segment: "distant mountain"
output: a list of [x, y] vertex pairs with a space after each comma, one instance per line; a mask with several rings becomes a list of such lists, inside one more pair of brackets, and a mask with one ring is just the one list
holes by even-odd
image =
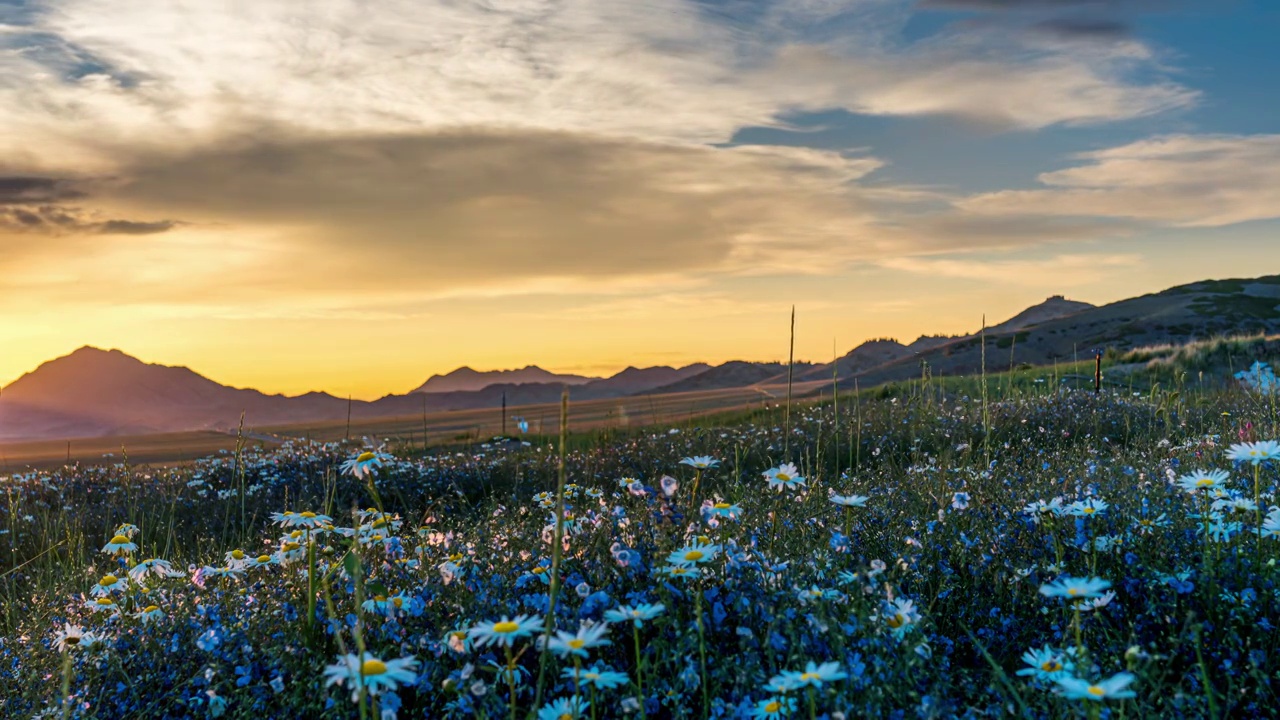
[[[246, 427], [308, 422], [380, 418], [439, 411], [498, 407], [505, 400], [509, 406], [555, 402], [567, 387], [573, 400], [713, 390], [786, 381], [786, 364], [733, 361], [716, 366], [628, 368], [606, 379], [554, 374], [533, 366], [519, 370], [482, 373], [467, 368], [433, 378], [412, 394], [387, 396], [372, 402], [351, 401], [316, 392], [292, 397], [224, 386], [187, 368], [145, 363], [122, 352], [88, 347], [49, 361], [0, 390], [0, 440], [66, 438], [209, 429], [234, 430], [243, 411]], [[1258, 278], [1198, 282], [1098, 307], [1055, 296], [985, 331], [987, 370], [997, 370], [1024, 363], [1039, 365], [1088, 358], [1094, 350], [1130, 348], [1249, 333], [1280, 333], [1280, 275]], [[888, 338], [862, 343], [834, 363], [841, 387], [851, 387], [856, 377], [862, 387], [919, 376], [924, 361], [939, 375], [977, 374], [982, 368], [983, 347], [978, 335], [954, 337], [923, 336], [907, 346]], [[830, 380], [833, 365], [795, 364], [795, 381]]]
[[530, 383], [558, 383], [566, 385], [581, 385], [600, 379], [570, 374], [556, 374], [536, 366], [530, 365], [520, 369], [488, 371], [477, 371], [465, 366], [443, 375], [434, 375], [410, 393], [442, 393], [464, 391], [477, 391], [498, 384], [516, 385]]
[[[534, 372], [508, 371], [504, 376], [522, 381], [491, 383], [480, 389], [388, 395], [375, 401], [352, 401], [317, 392], [291, 397], [223, 386], [186, 368], [146, 363], [120, 351], [84, 347], [68, 355], [47, 362], [0, 390], [0, 441], [123, 435], [200, 430], [234, 430], [238, 425], [243, 411], [246, 428], [295, 423], [344, 420], [349, 412], [354, 419], [365, 419], [444, 411], [498, 407], [557, 402], [566, 387], [575, 401], [619, 397], [684, 379], [710, 368], [706, 363], [680, 367], [629, 368], [609, 378], [568, 383], [563, 377], [533, 368]], [[543, 373], [555, 379], [551, 382], [524, 382]], [[503, 373], [474, 373], [492, 376]]]
[[[837, 377], [846, 377], [903, 357], [912, 356], [913, 350], [892, 339], [874, 339], [861, 344], [835, 362]], [[832, 363], [827, 363], [799, 373], [795, 373], [794, 381], [832, 380]]]
[[629, 367], [610, 377], [593, 381], [582, 386], [582, 390], [591, 396], [608, 397], [635, 394], [678, 382], [708, 370], [712, 367], [705, 363], [697, 363], [677, 368], [667, 366], [658, 366], [643, 368]]
[[[741, 361], [730, 361], [674, 383], [649, 390], [653, 394], [661, 394], [710, 390], [743, 387], [770, 380], [787, 371], [787, 365], [783, 363], [757, 363]], [[796, 363], [794, 372], [800, 373], [813, 367], [813, 363]]]
[[[1084, 309], [1017, 329], [1001, 331], [988, 327], [986, 334], [986, 359], [988, 371], [1005, 369], [1014, 364], [1042, 365], [1088, 358], [1095, 352], [1111, 348], [1123, 350], [1152, 345], [1175, 344], [1227, 335], [1280, 332], [1280, 275], [1257, 278], [1202, 281], [1101, 306]], [[953, 376], [981, 372], [983, 351], [981, 338], [971, 335], [859, 373], [861, 387], [894, 380], [903, 380], [920, 375], [920, 362], [927, 362], [935, 373]], [[1071, 307], [1051, 298], [1048, 304], [1051, 313]], [[852, 377], [841, 380], [841, 387], [852, 386]]]
[[118, 350], [107, 351], [85, 346], [68, 355], [45, 363], [0, 391], [0, 438], [22, 438], [120, 434], [235, 427], [243, 410], [248, 423], [260, 424], [289, 422], [320, 417], [337, 417], [346, 412], [347, 402], [320, 392], [294, 398], [223, 386], [186, 368], [145, 363]]
[[[926, 335], [905, 346], [893, 339], [882, 338], [864, 342], [836, 361], [837, 378], [853, 377], [888, 363], [918, 356], [940, 347], [969, 338], [975, 335], [931, 336]], [[987, 327], [985, 331], [989, 335], [1019, 330], [1052, 320], [1063, 318], [1094, 307], [1088, 303], [1067, 300], [1062, 296], [1053, 296], [1041, 303], [1030, 307], [1011, 318], [997, 325]], [[824, 363], [796, 377], [797, 381], [832, 380], [832, 363]]]

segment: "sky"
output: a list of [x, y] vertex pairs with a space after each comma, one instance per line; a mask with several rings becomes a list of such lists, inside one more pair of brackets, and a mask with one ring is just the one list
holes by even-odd
[[319, 390], [366, 399], [405, 391], [461, 365], [484, 370], [532, 365], [599, 376], [636, 366], [787, 358], [790, 308], [796, 306], [796, 359], [824, 362], [869, 338], [968, 333], [1054, 295], [1101, 304], [1200, 279], [1280, 274], [1280, 52], [1280, 3], [1258, 0], [310, 0], [0, 0], [0, 385], [82, 345], [118, 348], [150, 362], [188, 366], [222, 383], [290, 394]]

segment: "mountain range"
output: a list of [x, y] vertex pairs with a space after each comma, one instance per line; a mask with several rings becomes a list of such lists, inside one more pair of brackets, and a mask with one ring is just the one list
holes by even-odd
[[520, 369], [481, 372], [465, 366], [444, 375], [433, 375], [424, 383], [411, 392], [420, 393], [439, 393], [482, 390], [487, 387], [500, 384], [557, 383], [568, 385], [580, 385], [601, 379], [570, 374], [556, 374], [536, 366], [531, 365]]
[[[645, 394], [665, 394], [786, 383], [787, 364], [731, 361], [714, 367], [703, 362], [682, 367], [630, 367], [606, 379], [553, 373], [537, 367], [483, 372], [464, 367], [444, 375], [435, 375], [411, 392], [370, 401], [350, 401], [317, 391], [293, 397], [224, 386], [187, 368], [145, 363], [120, 351], [86, 347], [47, 362], [0, 390], [0, 440], [65, 438], [235, 428], [243, 414], [246, 427], [341, 420], [347, 417], [367, 419], [446, 411], [556, 402], [566, 387], [575, 401]], [[1097, 307], [1055, 296], [1001, 323], [961, 336], [923, 336], [907, 345], [886, 337], [867, 341], [830, 364], [795, 363], [790, 372], [795, 383], [836, 379], [843, 388], [918, 377], [925, 362], [935, 374], [957, 375], [979, 372], [985, 352], [988, 371], [1024, 364], [1038, 365], [1088, 356], [1095, 350], [1182, 342], [1219, 335], [1280, 331], [1280, 275], [1252, 279], [1203, 281]]]

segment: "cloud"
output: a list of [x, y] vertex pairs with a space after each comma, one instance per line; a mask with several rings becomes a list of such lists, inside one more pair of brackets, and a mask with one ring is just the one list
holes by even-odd
[[179, 223], [168, 220], [145, 222], [117, 219], [101, 219], [101, 213], [84, 210], [80, 208], [51, 205], [0, 207], [0, 232], [19, 233], [29, 233], [53, 236], [94, 234], [99, 235], [139, 235], [163, 233], [176, 227]]
[[71, 182], [61, 178], [25, 176], [10, 176], [0, 175], [0, 205], [44, 203], [83, 198], [85, 193], [72, 187]]
[[145, 155], [126, 168], [98, 199], [113, 211], [131, 214], [167, 214], [204, 226], [274, 228], [293, 268], [310, 268], [321, 283], [336, 275], [350, 275], [349, 284], [378, 284], [430, 274], [430, 285], [444, 288], [501, 277], [508, 283], [551, 277], [584, 279], [704, 272], [747, 272], [763, 266], [775, 271], [829, 265], [833, 257], [854, 257], [882, 252], [874, 232], [877, 208], [892, 205], [892, 189], [878, 187], [864, 195], [859, 183], [882, 164], [875, 158], [799, 148], [748, 146], [725, 149], [623, 140], [566, 133], [477, 130], [410, 135], [262, 139], [258, 137], [190, 153]]
[[1022, 128], [1134, 118], [1190, 105], [1197, 94], [1169, 80], [1147, 48], [1131, 40], [1107, 51], [1086, 50], [978, 29], [951, 30], [916, 42], [901, 39], [911, 5], [904, 1], [757, 2], [720, 11], [687, 0], [527, 0], [509, 3], [328, 0], [303, 9], [282, 0], [228, 3], [176, 0], [159, 4], [127, 0], [45, 0], [28, 10], [23, 32], [12, 34], [0, 56], [0, 124], [15, 141], [0, 144], [0, 153], [44, 167], [108, 172], [134, 148], [209, 146], [263, 125], [351, 135], [485, 127], [564, 131], [700, 144], [726, 142], [743, 126], [782, 126], [793, 113], [837, 108], [877, 115], [946, 115]]
[[90, 194], [76, 185], [79, 181], [63, 178], [16, 175], [0, 175], [0, 230], [15, 233], [37, 233], [49, 235], [88, 234], [148, 234], [164, 232], [176, 226], [174, 221], [143, 222], [102, 217], [101, 213], [55, 203], [85, 200]]
[[981, 194], [959, 201], [956, 206], [964, 212], [993, 216], [1041, 216], [1117, 218], [1178, 227], [1211, 227], [1280, 217], [1280, 135], [1166, 135], [1076, 156], [1086, 164], [1041, 174], [1038, 179], [1047, 189], [1013, 190]]
[[950, 278], [1035, 287], [1067, 287], [1091, 284], [1112, 276], [1119, 271], [1141, 266], [1141, 256], [1129, 254], [1061, 254], [1043, 259], [1001, 259], [981, 260], [965, 258], [908, 257], [887, 259], [877, 263], [882, 267], [937, 278]]
[[[646, 288], [698, 287], [728, 276], [830, 275], [864, 262], [910, 255], [1013, 248], [1128, 235], [1140, 224], [1121, 218], [973, 212], [962, 207], [974, 199], [874, 182], [882, 161], [865, 155], [780, 146], [707, 147], [561, 132], [483, 129], [364, 136], [290, 135], [268, 128], [214, 147], [141, 153], [111, 177], [80, 180], [96, 210], [72, 213], [54, 206], [12, 206], [36, 217], [0, 217], [0, 226], [59, 236], [41, 245], [50, 267], [66, 269], [64, 255], [74, 253], [88, 265], [80, 271], [107, 284], [129, 276], [129, 288], [114, 292], [118, 302], [204, 304], [277, 303], [292, 299], [369, 311], [431, 300], [525, 296], [631, 294]], [[71, 236], [73, 231], [138, 236], [138, 242], [97, 246]], [[16, 275], [63, 281], [67, 274], [24, 271]], [[133, 217], [181, 218], [152, 222], [117, 219]]]
[[1181, 3], [1177, 0], [921, 0], [916, 4], [923, 9], [961, 11], [982, 13], [987, 24], [1019, 27], [1065, 39], [1078, 39], [1116, 41], [1132, 36], [1134, 18], [1140, 14], [1171, 9]]

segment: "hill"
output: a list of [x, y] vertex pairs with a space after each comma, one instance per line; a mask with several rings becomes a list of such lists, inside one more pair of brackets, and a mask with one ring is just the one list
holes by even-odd
[[[874, 339], [861, 344], [835, 362], [837, 377], [847, 377], [895, 360], [913, 355], [913, 350], [892, 339]], [[823, 380], [831, 381], [833, 368], [831, 362], [796, 374], [795, 381]]]
[[[705, 363], [696, 363], [676, 369], [669, 366], [659, 366], [644, 368], [629, 367], [610, 377], [593, 381], [580, 388], [587, 397], [600, 397], [628, 395], [647, 391], [678, 382], [708, 370], [712, 367]], [[572, 393], [576, 397], [580, 393]]]
[[[986, 332], [987, 369], [1005, 369], [1020, 364], [1043, 365], [1085, 357], [1109, 349], [1124, 351], [1141, 347], [1182, 343], [1221, 336], [1245, 334], [1273, 334], [1280, 331], [1280, 275], [1257, 278], [1202, 281], [1075, 312], [1017, 330]], [[858, 373], [862, 387], [919, 376], [921, 362], [927, 362], [935, 374], [954, 375], [977, 373], [982, 370], [982, 340], [973, 335]], [[841, 381], [842, 387], [852, 385], [852, 378]]]
[[589, 383], [600, 379], [591, 377], [569, 374], [556, 374], [533, 365], [518, 369], [489, 371], [478, 371], [465, 366], [443, 375], [432, 375], [426, 382], [409, 393], [441, 393], [482, 390], [488, 387], [501, 384], [514, 385], [533, 383], [557, 383], [567, 385], [577, 385]]
[[[660, 394], [711, 390], [749, 386], [770, 380], [782, 374], [784, 379], [787, 368], [786, 363], [758, 363], [742, 361], [730, 361], [674, 383], [656, 388], [649, 392], [656, 394]], [[799, 373], [813, 367], [812, 363], [795, 363], [795, 372]]]
[[1062, 295], [1051, 297], [1039, 304], [1030, 307], [1011, 318], [999, 324], [986, 328], [987, 333], [1000, 333], [1019, 330], [1053, 320], [1067, 317], [1097, 307], [1089, 303], [1067, 300]]
[[[720, 390], [786, 381], [787, 367], [782, 363], [728, 362], [718, 366], [628, 368], [606, 379], [554, 374], [537, 367], [483, 373], [466, 368], [430, 379], [411, 394], [387, 396], [371, 402], [348, 400], [317, 392], [288, 397], [222, 385], [187, 368], [145, 363], [122, 352], [85, 347], [39, 366], [0, 391], [0, 440], [16, 440], [235, 429], [243, 413], [246, 427], [404, 416], [451, 410], [469, 410], [556, 402], [566, 387], [575, 401], [631, 396]], [[986, 330], [986, 366], [989, 371], [1089, 357], [1094, 351], [1173, 345], [1220, 336], [1280, 333], [1280, 275], [1251, 279], [1203, 281], [1097, 307], [1056, 296]], [[937, 375], [973, 374], [982, 371], [983, 346], [979, 335], [955, 337], [923, 336], [907, 346], [886, 338], [862, 343], [834, 363], [842, 388], [851, 386], [855, 377], [862, 387], [919, 376], [923, 362]], [[796, 363], [794, 381], [830, 383], [833, 364]]]
[[84, 346], [69, 355], [46, 362], [4, 388], [0, 396], [0, 438], [60, 437], [236, 427], [243, 411], [247, 422], [257, 424], [291, 422], [314, 417], [337, 417], [346, 412], [347, 401], [319, 392], [293, 398], [221, 385], [186, 368], [145, 363], [118, 350], [107, 351]]

